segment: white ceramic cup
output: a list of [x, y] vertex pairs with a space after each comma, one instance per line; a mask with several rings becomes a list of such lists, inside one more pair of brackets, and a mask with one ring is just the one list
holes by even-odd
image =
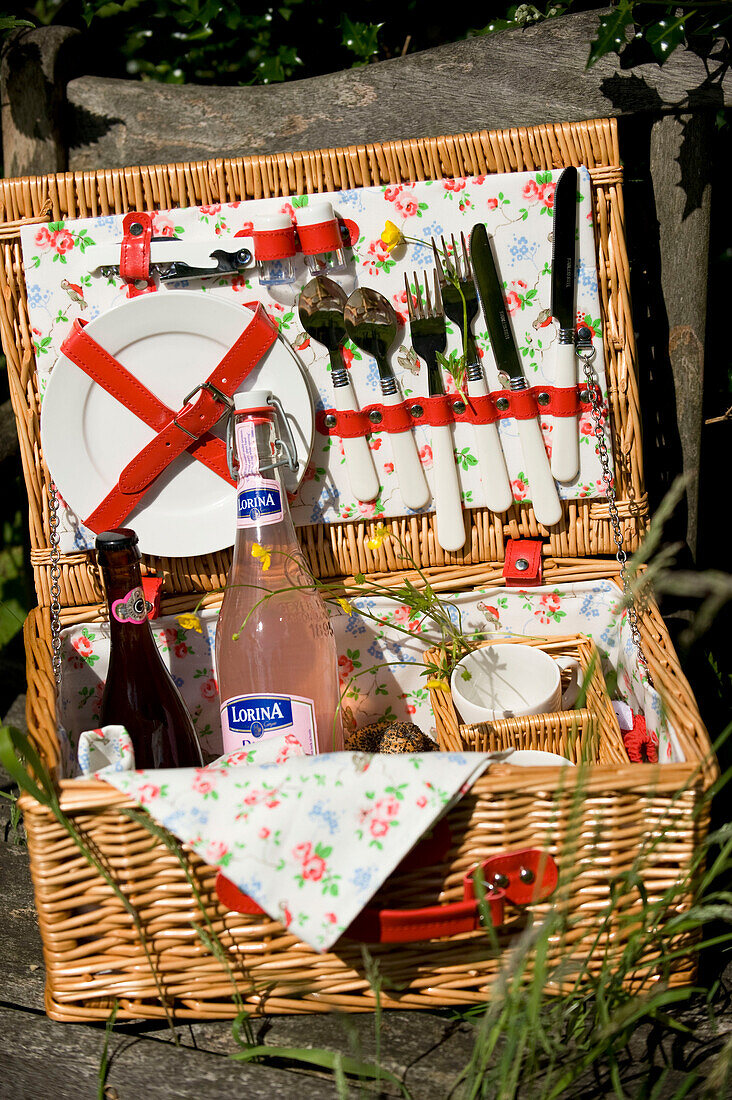
[[[451, 678], [452, 697], [459, 716], [466, 723], [489, 722], [507, 718], [553, 712], [570, 708], [577, 699], [582, 681], [582, 670], [577, 658], [566, 656], [552, 656], [535, 647], [519, 643], [502, 644], [496, 643], [475, 650], [461, 659], [453, 671]], [[572, 678], [563, 694], [561, 686], [562, 669], [572, 669]]]

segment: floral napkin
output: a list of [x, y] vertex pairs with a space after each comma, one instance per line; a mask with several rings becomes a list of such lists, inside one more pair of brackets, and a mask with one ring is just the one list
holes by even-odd
[[372, 755], [345, 752], [310, 756], [287, 755], [283, 762], [272, 761], [272, 749], [264, 745], [248, 752], [240, 752], [205, 768], [140, 771], [106, 771], [98, 776], [128, 795], [209, 864], [216, 867], [274, 918], [317, 950], [328, 951], [406, 854], [499, 754], [467, 753]]

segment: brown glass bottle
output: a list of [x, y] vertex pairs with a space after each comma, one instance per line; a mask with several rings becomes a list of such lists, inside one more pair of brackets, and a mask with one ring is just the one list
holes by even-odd
[[96, 540], [98, 560], [103, 574], [109, 609], [110, 633], [110, 652], [109, 669], [101, 704], [100, 724], [120, 724], [125, 726], [132, 740], [137, 768], [197, 767], [203, 764], [200, 747], [191, 717], [157, 649], [148, 620], [145, 600], [141, 584], [140, 555], [136, 533], [129, 528], [99, 533]]

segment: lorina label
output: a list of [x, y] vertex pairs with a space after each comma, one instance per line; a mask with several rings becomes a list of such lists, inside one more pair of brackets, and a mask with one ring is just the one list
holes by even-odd
[[288, 734], [294, 735], [306, 754], [317, 753], [317, 739], [314, 702], [302, 697], [275, 694], [261, 695], [250, 694], [238, 696], [225, 701], [221, 708], [221, 718], [224, 753], [236, 751], [275, 737], [285, 738]]
[[237, 499], [237, 528], [247, 528], [271, 524], [280, 521], [283, 517], [281, 494], [277, 481], [259, 478], [255, 480], [250, 477], [238, 488]]

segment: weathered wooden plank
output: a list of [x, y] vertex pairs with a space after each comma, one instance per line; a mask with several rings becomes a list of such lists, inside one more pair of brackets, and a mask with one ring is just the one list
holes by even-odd
[[688, 476], [686, 495], [686, 541], [693, 553], [696, 548], [698, 523], [699, 471], [701, 440], [710, 212], [711, 208], [711, 173], [714, 160], [714, 117], [711, 111], [700, 111], [693, 114], [665, 116], [654, 124], [651, 135], [651, 169], [659, 231], [661, 278], [668, 330], [668, 352], [675, 397], [676, 419], [682, 455], [682, 472]]
[[[108, 1094], [124, 1100], [143, 1097], [147, 1100], [201, 1100], [244, 1095], [250, 1100], [270, 1100], [274, 1096], [319, 1100], [328, 1095], [335, 1095], [331, 1078], [270, 1066], [238, 1064], [222, 1056], [133, 1034], [115, 1033], [110, 1042], [110, 1065], [107, 1080]], [[103, 1028], [84, 1025], [54, 1023], [42, 1015], [0, 1007], [2, 1096], [8, 1100], [37, 1100], [43, 1096], [52, 1096], [56, 1100], [93, 1100], [98, 1095], [99, 1067], [104, 1041]]]
[[[676, 109], [688, 104], [692, 92], [695, 108], [732, 102], [732, 75], [717, 62], [707, 63], [689, 51], [678, 49], [663, 67], [648, 63], [623, 70], [613, 54], [585, 72], [589, 43], [596, 29], [598, 13], [589, 11], [549, 20], [539, 25], [472, 39], [356, 69], [269, 86], [217, 87], [163, 84], [82, 76], [69, 82], [66, 133], [71, 170], [289, 151], [498, 128]], [[28, 142], [33, 138], [33, 124], [14, 106], [8, 120]], [[12, 174], [36, 172], [30, 153], [24, 164], [15, 159]], [[28, 32], [37, 38], [57, 28]], [[21, 143], [9, 130], [5, 140]], [[27, 40], [19, 34], [16, 49]]]
[[3, 159], [5, 176], [52, 173], [66, 169], [66, 146], [61, 132], [65, 82], [68, 77], [65, 67], [66, 45], [78, 35], [78, 31], [68, 27], [51, 26], [15, 33], [3, 46], [0, 58], [0, 101], [2, 105]]

